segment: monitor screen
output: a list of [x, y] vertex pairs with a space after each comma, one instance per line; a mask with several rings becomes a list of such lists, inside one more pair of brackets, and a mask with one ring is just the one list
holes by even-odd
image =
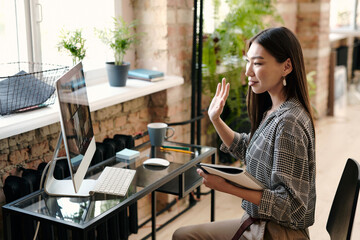
[[65, 149], [75, 190], [77, 192], [84, 178], [91, 161], [96, 148], [94, 135], [92, 125], [88, 99], [85, 80], [81, 62], [57, 80], [56, 85], [60, 110], [60, 120]]

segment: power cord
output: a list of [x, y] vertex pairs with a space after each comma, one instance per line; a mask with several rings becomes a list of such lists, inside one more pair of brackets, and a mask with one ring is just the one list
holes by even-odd
[[[46, 174], [47, 169], [52, 162], [53, 161], [55, 160], [51, 160], [51, 161], [49, 161], [43, 170], [42, 175], [40, 181], [40, 189], [41, 189], [43, 184], [44, 178], [45, 172]], [[40, 226], [40, 221], [37, 221], [37, 224], [35, 232], [33, 239], [34, 240], [37, 238], [38, 233]], [[39, 210], [41, 206], [40, 201], [41, 203], [41, 196], [39, 196]], [[55, 161], [56, 161], [63, 158], [64, 157], [59, 157], [61, 158], [56, 158]]]

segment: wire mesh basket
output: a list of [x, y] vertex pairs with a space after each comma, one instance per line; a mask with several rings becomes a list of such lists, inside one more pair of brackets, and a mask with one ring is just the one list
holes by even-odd
[[0, 63], [0, 115], [5, 115], [17, 112], [21, 112], [36, 109], [50, 105], [55, 102], [55, 81], [66, 72], [70, 68], [67, 66], [39, 63], [21, 62], [13, 62], [11, 63]]

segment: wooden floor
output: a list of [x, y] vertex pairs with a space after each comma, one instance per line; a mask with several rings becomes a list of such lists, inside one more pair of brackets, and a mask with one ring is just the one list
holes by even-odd
[[[317, 192], [316, 215], [315, 224], [309, 228], [311, 239], [321, 240], [329, 239], [326, 229], [326, 224], [329, 212], [337, 186], [347, 159], [352, 158], [360, 162], [360, 104], [346, 106], [336, 111], [334, 117], [327, 117], [316, 122], [316, 149], [317, 153], [316, 157], [317, 165]], [[171, 239], [172, 234], [178, 227], [193, 224], [208, 222], [210, 219], [210, 195], [201, 196], [201, 200], [192, 208], [162, 229], [157, 232], [157, 239], [164, 240]], [[241, 217], [243, 211], [241, 208], [241, 199], [225, 194], [218, 192], [216, 194], [216, 208], [215, 219], [218, 220], [237, 218]], [[157, 219], [157, 224], [160, 225], [182, 210], [182, 207], [173, 206], [170, 211], [160, 215]], [[353, 229], [352, 239], [360, 239], [360, 204], [359, 202]], [[138, 234], [130, 236], [130, 239], [141, 239], [149, 233], [151, 229], [151, 223], [140, 229]], [[203, 193], [209, 191], [204, 186], [202, 188]]]

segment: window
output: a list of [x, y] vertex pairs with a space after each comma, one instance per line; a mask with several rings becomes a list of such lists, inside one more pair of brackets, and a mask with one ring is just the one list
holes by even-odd
[[16, 0], [12, 1], [0, 1], [0, 62], [23, 61], [29, 61], [72, 66], [72, 57], [66, 52], [59, 52], [57, 47], [61, 30], [73, 31], [80, 28], [85, 39], [86, 56], [83, 62], [85, 70], [101, 68], [104, 68], [104, 62], [112, 60], [112, 53], [108, 49], [100, 40], [94, 30], [112, 26], [115, 13], [120, 11], [119, 1], [113, 0], [92, 1], [84, 0], [64, 0], [58, 1], [36, 0]]
[[204, 19], [203, 24], [203, 29], [204, 33], [213, 33], [214, 31], [218, 26], [225, 18], [229, 11], [229, 8], [227, 2], [223, 1], [215, 0], [217, 1], [211, 0], [204, 0], [204, 4], [203, 19]]
[[[24, 1], [18, 0], [12, 1], [0, 1], [0, 63], [17, 62], [23, 59], [28, 59], [27, 50], [26, 38], [25, 19], [25, 14], [16, 14], [20, 11], [24, 12]], [[19, 43], [25, 43], [20, 45]]]
[[59, 35], [62, 29], [73, 31], [77, 29], [82, 29], [82, 35], [86, 40], [85, 44], [86, 48], [86, 56], [83, 62], [85, 68], [94, 68], [103, 67], [107, 57], [108, 48], [99, 39], [95, 33], [94, 29], [103, 29], [106, 27], [112, 26], [112, 18], [114, 15], [114, 0], [91, 1], [85, 0], [71, 0], [51, 1], [41, 0], [42, 11], [42, 20], [40, 23], [42, 58], [42, 62], [53, 62], [55, 58], [60, 64], [71, 65], [72, 63], [72, 58], [67, 54], [63, 52], [59, 52], [57, 48], [57, 44], [59, 41]]
[[330, 28], [333, 30], [355, 30], [360, 28], [360, 11], [358, 1], [360, 0], [331, 0], [330, 3]]

